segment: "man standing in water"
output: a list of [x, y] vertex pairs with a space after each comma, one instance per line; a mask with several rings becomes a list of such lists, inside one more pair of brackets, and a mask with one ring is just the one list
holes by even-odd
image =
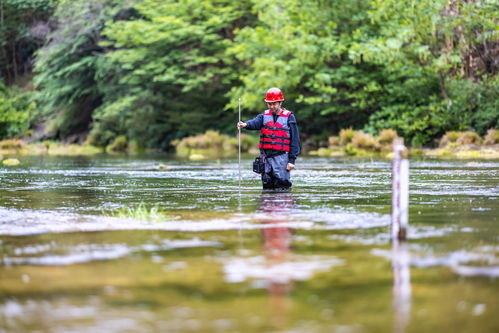
[[289, 189], [292, 184], [290, 180], [290, 171], [295, 168], [295, 161], [300, 152], [300, 141], [296, 118], [291, 112], [281, 107], [284, 99], [281, 89], [275, 88], [270, 88], [266, 94], [265, 101], [269, 108], [250, 121], [236, 123], [238, 128], [245, 128], [249, 130], [260, 130], [260, 139], [259, 148], [261, 153], [265, 159], [265, 169], [262, 175], [262, 183], [264, 189]]

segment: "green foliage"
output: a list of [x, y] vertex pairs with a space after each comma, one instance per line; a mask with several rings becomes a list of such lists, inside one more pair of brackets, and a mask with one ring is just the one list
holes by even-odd
[[497, 65], [493, 65], [495, 56], [493, 49], [497, 50], [497, 37], [490, 33], [494, 28], [495, 13], [499, 7], [491, 1], [456, 2], [425, 0], [416, 2], [410, 1], [391, 0], [385, 1], [375, 0], [369, 15], [370, 19], [381, 27], [375, 36], [367, 37], [351, 46], [358, 61], [367, 61], [388, 65], [384, 71], [388, 75], [398, 76], [398, 85], [392, 86], [387, 95], [380, 104], [380, 109], [370, 117], [366, 130], [371, 131], [388, 127], [394, 128], [403, 136], [411, 139], [412, 144], [416, 146], [426, 144], [446, 131], [454, 129], [461, 130], [471, 127], [482, 133], [491, 126], [497, 126]]
[[34, 52], [43, 44], [47, 32], [49, 28], [46, 22], [53, 11], [55, 0], [2, 0], [0, 3], [0, 77], [3, 78], [4, 83], [10, 84], [15, 82], [19, 75], [26, 74], [30, 70]]
[[499, 75], [492, 77], [484, 76], [480, 82], [474, 82], [466, 79], [454, 80], [448, 84], [449, 94], [452, 101], [448, 111], [449, 116], [457, 119], [461, 126], [454, 126], [455, 129], [464, 129], [471, 128], [483, 136], [489, 128], [499, 128]]
[[[267, 89], [275, 85], [284, 91], [287, 107], [296, 113], [304, 140], [324, 140], [344, 128], [361, 129], [367, 134], [357, 138], [357, 146], [372, 145], [370, 137], [389, 127], [414, 146], [431, 145], [446, 132], [472, 129], [482, 136], [489, 129], [498, 127], [498, 63], [499, 45], [496, 32], [496, 15], [499, 5], [493, 0], [460, 1], [434, 0], [368, 0], [350, 1], [246, 0], [238, 2], [227, 0], [142, 0], [124, 2], [116, 0], [65, 0], [58, 3], [54, 16], [57, 27], [50, 36], [50, 42], [39, 53], [36, 64], [38, 97], [45, 114], [53, 119], [49, 127], [54, 137], [65, 138], [90, 131], [90, 142], [105, 147], [121, 135], [143, 147], [169, 149], [172, 140], [196, 135], [210, 129], [226, 134], [233, 133], [238, 99], [242, 99], [244, 120], [266, 107], [262, 100]], [[8, 0], [8, 4], [40, 3], [44, 0]], [[344, 132], [338, 140], [344, 145], [352, 142], [353, 135], [346, 140]]]
[[106, 0], [75, 1], [60, 1], [54, 16], [59, 26], [50, 35], [51, 42], [39, 51], [36, 66], [36, 76], [34, 81], [40, 92], [38, 97], [45, 114], [53, 118], [50, 135], [60, 138], [65, 138], [72, 134], [87, 132], [92, 119], [93, 110], [99, 106], [103, 97], [96, 74], [102, 65], [101, 56], [103, 49], [98, 45], [102, 38], [100, 34], [106, 21], [112, 17], [118, 10], [118, 1]]
[[445, 105], [435, 98], [433, 104], [420, 106], [416, 106], [400, 104], [385, 107], [381, 110], [370, 117], [370, 124], [364, 128], [369, 132], [374, 132], [381, 129], [388, 128], [394, 128], [403, 137], [409, 139], [409, 143], [414, 146], [421, 146], [430, 143], [432, 138], [436, 137], [443, 131], [454, 128], [458, 125], [455, 120], [446, 111]]
[[0, 140], [17, 136], [22, 136], [29, 128], [31, 116], [34, 112], [35, 108], [35, 103], [31, 101], [30, 94], [29, 92], [24, 92], [16, 88], [9, 89], [0, 83]]
[[107, 70], [98, 73], [104, 92], [103, 105], [96, 110], [93, 116], [96, 122], [91, 133], [92, 139], [103, 145], [116, 135], [126, 134], [127, 138], [141, 140], [146, 147], [156, 147], [167, 149], [171, 140], [188, 135], [193, 135], [212, 128], [227, 132], [236, 120], [233, 113], [224, 113], [224, 107], [227, 101], [224, 95], [237, 78], [237, 69], [233, 65], [233, 59], [226, 56], [226, 50], [237, 26], [251, 18], [248, 1], [182, 1], [144, 0], [135, 4], [136, 17], [128, 20], [116, 20], [108, 23], [103, 33], [108, 40], [100, 44], [108, 50], [105, 60]]
[[[378, 66], [366, 63], [355, 64], [349, 57], [348, 48], [352, 41], [352, 34], [365, 19], [365, 13], [369, 2], [364, 0], [353, 2], [344, 0], [332, 2], [324, 1], [305, 1], [289, 0], [276, 2], [262, 0], [254, 2], [259, 18], [254, 26], [246, 27], [237, 32], [235, 41], [228, 52], [246, 65], [240, 74], [242, 84], [233, 88], [228, 95], [232, 98], [229, 107], [235, 108], [238, 96], [242, 98], [245, 106], [256, 110], [264, 108], [262, 101], [267, 88], [274, 86], [280, 87], [284, 92], [288, 109], [298, 112], [302, 132], [319, 134], [324, 131], [338, 131], [343, 127], [365, 123], [369, 114], [375, 110], [380, 93], [380, 84], [376, 81]], [[328, 128], [323, 127], [325, 123], [329, 124]]]
[[128, 144], [127, 139], [124, 135], [123, 135], [116, 137], [114, 140], [106, 149], [107, 152], [115, 153], [122, 152], [126, 152], [128, 148]]

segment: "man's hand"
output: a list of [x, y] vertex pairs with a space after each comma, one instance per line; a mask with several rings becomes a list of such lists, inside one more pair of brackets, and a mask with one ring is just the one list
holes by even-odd
[[293, 170], [294, 168], [295, 170], [295, 165], [291, 163], [288, 163], [286, 169], [289, 171]]
[[238, 129], [247, 127], [247, 123], [241, 121], [237, 123], [237, 127]]

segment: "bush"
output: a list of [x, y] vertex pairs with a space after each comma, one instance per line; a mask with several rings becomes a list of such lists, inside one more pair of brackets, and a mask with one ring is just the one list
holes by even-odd
[[499, 109], [499, 76], [494, 76], [483, 76], [479, 83], [471, 80], [463, 79], [458, 79], [450, 81], [448, 87], [450, 96], [452, 103], [448, 111], [450, 116], [459, 121], [460, 126], [455, 129], [469, 128], [481, 135], [485, 135], [487, 129], [499, 126], [499, 114], [497, 110]]
[[491, 145], [498, 144], [499, 142], [499, 131], [495, 129], [489, 129], [484, 139], [484, 144], [487, 145]]
[[107, 145], [106, 151], [109, 152], [126, 152], [128, 147], [127, 137], [122, 135], [115, 138], [113, 142], [108, 146]]
[[382, 130], [381, 130], [377, 138], [376, 138], [380, 146], [381, 150], [385, 151], [391, 151], [393, 148], [393, 142], [398, 136], [396, 131], [392, 129], [384, 129]]
[[[224, 155], [230, 155], [237, 151], [238, 147], [238, 141], [237, 137], [230, 137], [213, 130], [209, 130], [204, 133], [194, 136], [186, 137], [181, 140], [175, 140], [170, 143], [176, 147], [176, 153], [182, 156], [187, 156], [195, 154]], [[241, 137], [241, 151], [246, 152], [253, 147], [257, 146], [258, 139], [251, 136], [242, 134]]]
[[346, 145], [344, 149], [345, 154], [350, 156], [354, 156], [358, 155], [358, 150], [350, 143]]
[[361, 131], [355, 131], [355, 133], [351, 141], [352, 146], [359, 149], [372, 150], [379, 150], [379, 145], [375, 138], [371, 135], [363, 132]]
[[200, 134], [195, 136], [186, 137], [179, 142], [177, 148], [198, 149], [218, 148], [222, 148], [225, 141], [229, 140], [229, 136], [223, 135], [216, 131], [208, 130], [204, 134]]
[[355, 131], [351, 128], [347, 128], [349, 129], [342, 129], [339, 134], [339, 139], [340, 145], [345, 146], [349, 143], [351, 143], [353, 138], [355, 134]]
[[456, 143], [461, 134], [461, 132], [453, 131], [447, 131], [444, 136], [440, 139], [439, 143], [439, 147], [441, 148], [445, 147], [449, 144], [452, 143]]
[[22, 141], [17, 139], [11, 139], [7, 140], [4, 140], [0, 141], [0, 149], [3, 150], [17, 150], [25, 148], [26, 144]]
[[465, 131], [467, 132], [462, 132], [456, 142], [457, 144], [462, 145], [476, 144], [478, 145], [482, 143], [482, 139], [477, 133], [470, 131]]
[[259, 137], [249, 135], [245, 134], [241, 134], [241, 151], [243, 152], [247, 152], [258, 147], [259, 139]]
[[23, 135], [28, 130], [30, 123], [30, 119], [35, 109], [35, 103], [31, 102], [29, 93], [21, 91], [17, 89], [9, 89], [0, 82], [0, 139], [6, 138], [10, 138]]
[[455, 148], [463, 145], [467, 145], [474, 144], [478, 145], [482, 143], [482, 138], [476, 133], [472, 131], [466, 131], [462, 132], [454, 131], [450, 131], [445, 133], [445, 135], [440, 139], [439, 144], [439, 148]]
[[340, 138], [337, 136], [332, 136], [328, 138], [328, 141], [329, 147], [335, 147], [339, 146], [340, 142]]
[[397, 133], [395, 130], [391, 129], [385, 129], [381, 130], [377, 138], [377, 141], [382, 145], [390, 145], [392, 144], [394, 139], [398, 137]]

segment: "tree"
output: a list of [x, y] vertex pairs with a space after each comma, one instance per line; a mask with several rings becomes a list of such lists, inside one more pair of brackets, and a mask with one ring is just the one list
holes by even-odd
[[28, 74], [31, 72], [31, 68], [35, 51], [42, 46], [49, 29], [48, 20], [53, 11], [55, 0], [2, 0], [0, 3], [0, 75], [5, 83], [10, 85], [15, 82], [19, 75]]
[[61, 139], [65, 139], [71, 136], [70, 141], [82, 141], [88, 133], [92, 118], [93, 111], [101, 105], [103, 97], [96, 75], [102, 63], [103, 49], [99, 44], [102, 40], [101, 33], [107, 20], [111, 19], [126, 3], [112, 0], [82, 0], [72, 1], [60, 1], [54, 15], [57, 27], [50, 35], [48, 44], [39, 51], [35, 68], [36, 74], [34, 81], [39, 90], [38, 99], [45, 115], [49, 116], [51, 120], [47, 135]]
[[264, 106], [262, 99], [267, 89], [273, 86], [283, 88], [289, 109], [297, 112], [303, 137], [316, 142], [347, 127], [367, 130], [373, 134], [383, 128], [393, 128], [414, 145], [428, 144], [445, 131], [472, 128], [483, 134], [489, 127], [497, 127], [498, 80], [497, 75], [499, 45], [495, 31], [497, 3], [491, 0], [367, 0], [349, 1], [248, 0], [237, 2], [226, 0], [139, 0], [126, 2], [114, 0], [61, 0], [53, 17], [58, 26], [50, 36], [50, 41], [38, 54], [35, 81], [39, 90], [39, 100], [46, 114], [52, 117], [52, 136], [78, 141], [84, 139], [89, 132], [93, 143], [104, 145], [123, 135], [143, 146], [167, 149], [171, 140], [213, 129], [233, 132], [238, 99], [242, 98], [244, 109], [259, 113]]
[[224, 105], [228, 102], [224, 95], [237, 78], [238, 68], [231, 57], [225, 54], [236, 27], [244, 26], [251, 17], [249, 2], [236, 2], [225, 0], [195, 1], [191, 0], [179, 1], [145, 0], [133, 5], [138, 17], [132, 19], [109, 22], [103, 33], [108, 40], [100, 44], [106, 48], [105, 62], [114, 70], [100, 73], [99, 80], [112, 89], [102, 88], [105, 92], [102, 106], [97, 109], [94, 116], [96, 121], [91, 133], [93, 140], [101, 144], [109, 142], [111, 138], [123, 133], [131, 140], [137, 140], [150, 147], [168, 148], [171, 140], [203, 132], [208, 128], [225, 130], [232, 129], [235, 118], [231, 113], [224, 113]]
[[388, 127], [396, 128], [400, 134], [412, 139], [412, 143], [418, 145], [428, 143], [433, 138], [441, 136], [446, 130], [462, 130], [468, 128], [474, 128], [483, 134], [488, 127], [497, 126], [498, 115], [491, 110], [497, 107], [497, 98], [491, 100], [483, 97], [497, 97], [497, 59], [498, 41], [497, 36], [493, 34], [498, 6], [496, 2], [475, 0], [450, 1], [372, 0], [372, 8], [368, 13], [370, 21], [380, 26], [379, 32], [373, 36], [366, 34], [353, 45], [351, 51], [359, 61], [365, 61], [378, 64], [386, 64], [385, 75], [400, 76], [400, 89], [388, 91], [388, 95], [392, 100], [382, 104], [380, 110], [371, 116], [368, 128], [375, 130]]

